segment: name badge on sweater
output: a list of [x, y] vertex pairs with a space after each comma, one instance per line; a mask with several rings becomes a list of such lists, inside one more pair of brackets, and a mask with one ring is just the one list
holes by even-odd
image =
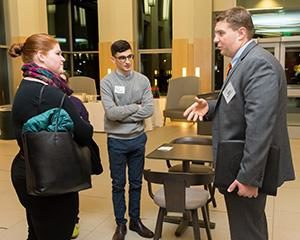
[[236, 93], [231, 82], [229, 82], [222, 93], [225, 99], [227, 104], [230, 102], [235, 95]]
[[115, 86], [114, 91], [114, 93], [121, 94], [125, 94], [125, 87], [123, 86]]

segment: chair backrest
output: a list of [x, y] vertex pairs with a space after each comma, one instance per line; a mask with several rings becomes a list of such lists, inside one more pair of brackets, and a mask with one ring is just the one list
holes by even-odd
[[89, 77], [83, 76], [75, 76], [69, 78], [69, 84], [70, 88], [75, 92], [73, 93], [85, 93], [95, 95], [97, 94], [96, 88], [95, 79]]
[[186, 144], [203, 145], [212, 145], [212, 138], [207, 137], [195, 136], [183, 136], [185, 137], [180, 137], [173, 140], [169, 143]]
[[174, 212], [182, 212], [185, 208], [185, 204], [186, 188], [193, 185], [207, 185], [213, 182], [214, 177], [213, 173], [202, 174], [196, 173], [182, 172], [178, 173], [172, 172], [161, 172], [151, 171], [149, 168], [144, 171], [144, 178], [148, 183], [148, 187], [149, 193], [152, 198], [153, 195], [151, 185], [151, 183], [160, 184], [164, 185], [164, 190], [166, 203], [166, 207], [167, 211]]
[[180, 100], [183, 96], [192, 95], [192, 100], [194, 95], [195, 97], [200, 91], [200, 81], [199, 77], [192, 76], [188, 76], [186, 77], [182, 77], [171, 79], [169, 80], [167, 97], [166, 98], [166, 105], [165, 110], [172, 109], [178, 109]]
[[[198, 119], [197, 124], [197, 134], [202, 135], [212, 135], [212, 121], [199, 121]], [[198, 98], [203, 98], [207, 100], [214, 100], [218, 98], [219, 92], [220, 91], [215, 91], [213, 92], [201, 94], [198, 95]]]

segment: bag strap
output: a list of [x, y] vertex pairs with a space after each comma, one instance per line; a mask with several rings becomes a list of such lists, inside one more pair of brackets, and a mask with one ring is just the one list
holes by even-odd
[[[58, 122], [60, 115], [61, 110], [66, 96], [66, 94], [64, 94], [61, 99], [59, 107], [58, 115], [56, 121], [55, 128], [55, 132], [57, 132], [58, 124]], [[38, 109], [39, 107], [39, 113], [41, 113], [40, 108], [40, 106], [42, 102], [42, 96], [44, 92], [44, 90], [46, 86], [47, 85], [43, 85], [40, 90], [39, 99], [39, 104]]]
[[40, 108], [42, 100], [42, 96], [45, 88], [46, 86], [47, 85], [43, 85], [40, 90], [39, 99], [39, 106], [38, 104], [39, 113], [41, 113], [41, 109]]
[[58, 115], [56, 119], [55, 130], [55, 132], [57, 132], [58, 124], [59, 119], [62, 107], [63, 104], [66, 96], [66, 94], [64, 94], [61, 100], [58, 112]]
[[[40, 90], [39, 99], [39, 106], [38, 104], [39, 109], [39, 113], [41, 113], [40, 110], [40, 106], [42, 102], [42, 96], [44, 92], [44, 90], [46, 86], [47, 85], [43, 85]], [[61, 109], [63, 105], [65, 97], [66, 97], [66, 94], [64, 94], [61, 100], [59, 107]]]
[[64, 94], [61, 100], [59, 108], [61, 109], [63, 105], [66, 95], [67, 94]]

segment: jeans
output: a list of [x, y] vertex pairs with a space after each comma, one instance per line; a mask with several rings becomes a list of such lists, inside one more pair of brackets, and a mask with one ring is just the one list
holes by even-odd
[[117, 224], [124, 224], [128, 221], [125, 217], [126, 208], [125, 197], [126, 171], [126, 164], [128, 167], [129, 191], [129, 215], [130, 219], [134, 221], [140, 219], [140, 203], [142, 183], [142, 179], [144, 167], [145, 143], [146, 145], [147, 137], [145, 133], [144, 133], [139, 136], [133, 139], [122, 139], [108, 138], [108, 150], [110, 167], [112, 182], [112, 196], [115, 218]]

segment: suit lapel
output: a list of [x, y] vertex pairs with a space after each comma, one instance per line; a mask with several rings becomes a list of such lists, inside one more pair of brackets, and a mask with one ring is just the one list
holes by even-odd
[[245, 49], [242, 53], [236, 64], [233, 67], [226, 78], [224, 83], [223, 84], [218, 96], [217, 100], [216, 107], [218, 106], [224, 90], [230, 80], [232, 75], [239, 66], [240, 64], [246, 56], [247, 56], [251, 49], [253, 49], [257, 44], [256, 42], [252, 41]]

